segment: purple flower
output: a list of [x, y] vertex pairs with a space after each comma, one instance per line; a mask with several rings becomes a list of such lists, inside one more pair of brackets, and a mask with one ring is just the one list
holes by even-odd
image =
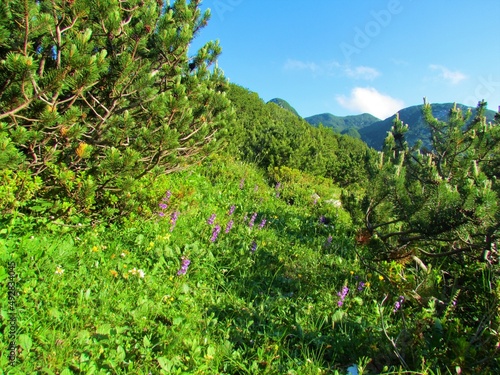
[[254, 213], [250, 219], [249, 223], [249, 227], [252, 228], [254, 226], [254, 222], [257, 217], [257, 213], [255, 211]]
[[164, 217], [165, 215], [166, 214], [162, 211], [157, 214], [161, 217]]
[[327, 239], [327, 243], [330, 244], [331, 244], [333, 239], [332, 235], [329, 235]]
[[176, 211], [171, 214], [171, 220], [170, 218], [171, 226], [170, 231], [174, 231], [172, 230], [174, 229], [178, 218], [179, 213], [180, 212]]
[[404, 296], [400, 296], [398, 300], [398, 301], [395, 302], [393, 312], [395, 313], [402, 307], [404, 300]]
[[253, 253], [255, 252], [257, 248], [257, 244], [256, 241], [253, 241], [251, 245], [250, 251]]
[[325, 216], [323, 215], [321, 215], [319, 219], [319, 221], [321, 224], [325, 224], [326, 220]]
[[243, 189], [245, 181], [245, 180], [243, 177], [240, 181], [239, 188], [242, 189]]
[[188, 258], [182, 257], [182, 260], [181, 269], [178, 270], [177, 275], [182, 275], [186, 274], [188, 267], [191, 261]]
[[339, 299], [338, 303], [337, 303], [339, 307], [342, 306], [346, 296], [348, 294], [349, 290], [350, 289], [346, 286], [344, 286], [341, 291], [337, 293]]
[[214, 222], [216, 218], [216, 214], [214, 212], [207, 221], [207, 222], [209, 225], [213, 225]]
[[212, 236], [210, 240], [211, 242], [215, 242], [219, 234], [221, 229], [220, 225], [216, 224], [214, 228], [212, 234]]
[[358, 286], [357, 290], [358, 288], [358, 291], [362, 291], [365, 287], [365, 283], [361, 281], [362, 282], [359, 282]]
[[228, 211], [228, 216], [234, 215], [233, 214], [234, 212], [236, 207], [237, 206], [233, 205], [230, 207], [229, 213]]
[[281, 184], [280, 182], [277, 182], [275, 186], [275, 189], [278, 190], [280, 188]]
[[171, 195], [172, 194], [170, 190], [169, 189], [166, 193], [165, 197], [161, 200], [168, 202], [169, 202]]
[[225, 231], [226, 234], [229, 233], [229, 232], [233, 226], [234, 222], [233, 220], [230, 220], [227, 224]]
[[159, 206], [162, 210], [164, 210], [168, 208], [168, 205], [165, 203], [160, 203]]
[[265, 218], [263, 219], [262, 220], [260, 224], [259, 223], [259, 228], [262, 229], [263, 229], [263, 228], [265, 225], [267, 220]]

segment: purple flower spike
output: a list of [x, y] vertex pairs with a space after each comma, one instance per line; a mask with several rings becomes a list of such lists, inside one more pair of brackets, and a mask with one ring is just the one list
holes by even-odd
[[188, 259], [184, 257], [182, 259], [181, 269], [178, 270], [177, 275], [182, 275], [186, 274], [188, 267], [191, 261]]
[[395, 313], [402, 307], [404, 300], [404, 296], [400, 296], [398, 300], [395, 302], [393, 312]]
[[253, 241], [251, 245], [251, 247], [250, 251], [253, 253], [255, 252], [257, 248], [257, 244], [256, 241]]
[[207, 221], [207, 222], [209, 225], [213, 225], [216, 218], [216, 214], [214, 212]]
[[170, 218], [171, 224], [171, 226], [170, 231], [174, 231], [172, 230], [174, 229], [178, 218], [179, 213], [180, 212], [176, 211], [171, 214], [171, 220]]
[[260, 224], [259, 226], [260, 230], [261, 228], [262, 230], [265, 225], [267, 220], [265, 219], [263, 219]]
[[219, 234], [221, 229], [220, 225], [216, 224], [214, 228], [212, 233], [211, 242], [215, 242]]
[[159, 206], [162, 210], [164, 210], [168, 208], [168, 205], [165, 203], [160, 203]]
[[228, 211], [228, 216], [234, 215], [233, 214], [234, 212], [236, 207], [237, 206], [233, 205], [230, 207], [229, 213]]
[[255, 211], [254, 213], [250, 219], [249, 223], [249, 227], [252, 228], [254, 226], [254, 222], [257, 217], [257, 213]]
[[338, 303], [337, 303], [339, 307], [342, 306], [346, 296], [348, 294], [349, 290], [350, 289], [346, 286], [344, 286], [341, 291], [337, 293], [339, 299]]
[[230, 220], [227, 224], [225, 231], [226, 234], [229, 233], [230, 230], [232, 229], [234, 222], [233, 220]]

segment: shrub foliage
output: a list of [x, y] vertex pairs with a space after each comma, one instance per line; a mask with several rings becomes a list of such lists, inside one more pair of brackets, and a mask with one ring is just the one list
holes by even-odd
[[[209, 20], [209, 12], [201, 14], [198, 1], [177, 1], [171, 6], [153, 0], [105, 1], [76, 0], [72, 1], [8, 1], [0, 11], [0, 133], [2, 155], [0, 168], [28, 173], [31, 182], [35, 176], [43, 178], [43, 185], [38, 186], [35, 197], [57, 201], [59, 211], [90, 212], [106, 206], [112, 213], [128, 210], [125, 198], [144, 187], [144, 177], [178, 170], [203, 157], [217, 145], [218, 135], [231, 114], [225, 94], [226, 81], [218, 68], [211, 68], [221, 50], [217, 42], [208, 42], [192, 57], [188, 56], [189, 44]], [[11, 208], [15, 203], [9, 200], [3, 210]]]

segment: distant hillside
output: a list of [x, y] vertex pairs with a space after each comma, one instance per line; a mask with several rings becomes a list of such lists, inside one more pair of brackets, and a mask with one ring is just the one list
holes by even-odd
[[351, 129], [356, 130], [363, 128], [381, 120], [367, 113], [358, 115], [342, 116], [336, 116], [332, 114], [328, 113], [324, 113], [304, 118], [308, 123], [314, 126], [318, 126], [321, 124], [326, 127], [330, 128], [339, 133], [348, 134], [356, 136], [356, 132], [351, 131]]
[[285, 109], [294, 114], [298, 117], [301, 117], [298, 113], [288, 102], [283, 99], [277, 98], [273, 98], [267, 103], [273, 103], [279, 106], [284, 109]]
[[[430, 135], [422, 116], [422, 111], [423, 105], [418, 105], [405, 108], [399, 111], [399, 117], [404, 123], [409, 125], [409, 129], [406, 134], [408, 143], [412, 146], [418, 139], [422, 140], [424, 147], [429, 147], [430, 143]], [[378, 121], [368, 126], [358, 130], [362, 140], [372, 147], [378, 150], [382, 149], [384, 141], [393, 124], [396, 113], [394, 115], [382, 121]], [[440, 104], [431, 104], [434, 117], [442, 121], [447, 121], [450, 109], [453, 107], [454, 103], [444, 103]], [[486, 113], [487, 121], [494, 121], [495, 112], [487, 109]], [[461, 104], [456, 105], [465, 112], [470, 108], [473, 110], [473, 117], [475, 114], [475, 108], [466, 106]]]

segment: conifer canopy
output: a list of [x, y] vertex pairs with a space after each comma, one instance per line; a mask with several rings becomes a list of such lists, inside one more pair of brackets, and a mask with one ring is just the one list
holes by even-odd
[[[209, 20], [209, 11], [202, 14], [199, 8], [200, 0], [177, 0], [172, 4], [154, 0], [42, 0], [34, 1], [6, 0], [0, 10], [0, 169], [16, 187], [18, 195], [30, 194], [43, 200], [57, 201], [65, 209], [89, 212], [103, 205], [118, 212], [125, 209], [123, 198], [140, 189], [143, 178], [178, 170], [204, 157], [219, 144], [227, 121], [232, 115], [225, 93], [227, 82], [215, 62], [222, 49], [217, 42], [209, 42], [194, 54], [189, 48], [192, 41]], [[21, 181], [30, 182], [31, 190], [29, 194], [20, 190]], [[1, 202], [3, 210], [21, 203], [7, 200]]]

